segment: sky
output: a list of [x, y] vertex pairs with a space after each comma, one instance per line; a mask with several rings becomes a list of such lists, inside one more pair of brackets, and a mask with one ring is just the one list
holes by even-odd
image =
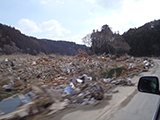
[[160, 19], [160, 15], [159, 13], [160, 9], [159, 4], [160, 6], [160, 0], [0, 0], [0, 23], [6, 25], [13, 27], [19, 30], [24, 34], [28, 36], [31, 36], [42, 39], [61, 40], [70, 41], [74, 42], [78, 44], [83, 44], [82, 39], [84, 37], [88, 34], [93, 32], [93, 29], [101, 30], [101, 27], [106, 24], [111, 28], [112, 32], [118, 32], [122, 34], [131, 28], [137, 28], [143, 25], [148, 22]]

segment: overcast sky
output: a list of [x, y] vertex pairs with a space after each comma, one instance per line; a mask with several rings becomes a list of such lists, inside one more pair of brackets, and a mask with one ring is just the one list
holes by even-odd
[[14, 27], [20, 30], [23, 34], [39, 38], [44, 38], [56, 40], [63, 40], [72, 41], [82, 45], [82, 39], [86, 34], [91, 33], [95, 28], [100, 30], [102, 25], [107, 24], [111, 27], [113, 32], [118, 31], [121, 35], [130, 28], [138, 27], [143, 25], [148, 22], [160, 19], [160, 15], [159, 13], [160, 9], [159, 4], [160, 6], [160, 0], [0, 0], [0, 23]]

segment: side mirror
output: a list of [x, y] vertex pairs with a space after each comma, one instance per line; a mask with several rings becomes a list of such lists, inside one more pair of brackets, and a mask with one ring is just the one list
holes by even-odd
[[141, 92], [149, 93], [156, 94], [160, 95], [159, 86], [159, 82], [158, 77], [154, 76], [143, 76], [145, 77], [141, 77], [139, 80], [138, 86], [138, 90]]

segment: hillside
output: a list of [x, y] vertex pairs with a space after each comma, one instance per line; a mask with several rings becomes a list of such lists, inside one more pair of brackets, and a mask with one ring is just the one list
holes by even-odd
[[[110, 38], [109, 36], [109, 32], [105, 33], [102, 35], [99, 33], [103, 33], [102, 31], [93, 33], [91, 37], [92, 37], [96, 40], [93, 40], [92, 41], [92, 45], [90, 49], [93, 53], [91, 54], [97, 54], [101, 53], [102, 54], [104, 52], [112, 54], [119, 53], [117, 52], [123, 53], [122, 50], [126, 47], [123, 47], [129, 45], [130, 50], [129, 50], [128, 54], [135, 56], [160, 56], [160, 39], [159, 41], [160, 35], [160, 20], [155, 20], [150, 22], [149, 22], [138, 28], [132, 28], [130, 29], [122, 35], [115, 34], [118, 38], [114, 36], [114, 34], [111, 34]], [[62, 41], [58, 41], [43, 39], [38, 39], [34, 37], [30, 37], [23, 34], [18, 30], [17, 30], [13, 27], [8, 26], [0, 24], [0, 55], [4, 54], [8, 54], [27, 53], [32, 55], [36, 55], [42, 52], [46, 54], [57, 53], [57, 54], [66, 55], [73, 55], [71, 56], [78, 54], [78, 49], [80, 48], [84, 51], [86, 51], [86, 46], [84, 45], [80, 45], [76, 44], [73, 42]], [[112, 40], [112, 37], [118, 39], [114, 40], [115, 42], [110, 41], [111, 38]], [[102, 44], [106, 42], [103, 41], [107, 42], [102, 48]], [[100, 48], [96, 46], [93, 45], [101, 45], [100, 46]], [[127, 44], [123, 44], [124, 42], [123, 43], [124, 40]], [[97, 43], [95, 44], [93, 43], [94, 41]], [[95, 34], [96, 36], [96, 37], [93, 37]], [[101, 37], [96, 38], [98, 37], [97, 35]], [[99, 43], [97, 44], [98, 41]]]
[[46, 54], [57, 53], [57, 54], [66, 55], [74, 55], [78, 54], [78, 49], [81, 48], [84, 52], [86, 47], [85, 45], [79, 45], [73, 42], [62, 41], [58, 41], [43, 39], [38, 39], [34, 37], [30, 37], [23, 34], [18, 30], [17, 30], [13, 27], [8, 26], [1, 24], [0, 25], [0, 55], [4, 54], [8, 54], [27, 53], [32, 55], [36, 55], [42, 52]]
[[[128, 53], [128, 52], [130, 49], [129, 45], [126, 42], [122, 36], [118, 34], [112, 32], [111, 28], [110, 28], [107, 24], [102, 26], [101, 31], [96, 30], [98, 31], [93, 30], [93, 32], [90, 36], [91, 40], [92, 47], [91, 45], [90, 51], [93, 53], [100, 54], [106, 53], [107, 54], [121, 55]], [[82, 39], [85, 40], [85, 39], [86, 38]]]
[[160, 56], [160, 51], [159, 53], [160, 49], [160, 20], [156, 20], [145, 24], [142, 26], [138, 28], [132, 29], [130, 29], [122, 35], [123, 37], [129, 45], [131, 48], [129, 54], [135, 56]]

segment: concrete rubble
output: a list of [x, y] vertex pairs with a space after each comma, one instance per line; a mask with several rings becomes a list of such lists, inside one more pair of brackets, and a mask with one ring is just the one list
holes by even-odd
[[[90, 56], [85, 53], [81, 50], [79, 50], [79, 54], [76, 56], [45, 55], [33, 56], [20, 56], [13, 58], [6, 56], [0, 58], [0, 90], [1, 100], [6, 97], [6, 94], [14, 93], [14, 95], [4, 100], [11, 99], [16, 96], [17, 96], [21, 99], [21, 103], [17, 110], [11, 113], [7, 114], [2, 110], [0, 108], [0, 119], [11, 119], [16, 118], [20, 119], [30, 115], [34, 115], [42, 112], [47, 110], [47, 115], [51, 115], [59, 110], [66, 108], [69, 104], [78, 104], [83, 105], [96, 104], [103, 100], [105, 93], [109, 92], [109, 90], [117, 85], [134, 85], [131, 78], [140, 73], [149, 69], [149, 68], [155, 66], [152, 60], [148, 58], [137, 58], [127, 55], [119, 57], [120, 58], [110, 55], [106, 55], [104, 54], [100, 56]], [[23, 94], [25, 94], [28, 93], [30, 97], [30, 101], [25, 100]], [[115, 93], [119, 91], [117, 90], [112, 92]]]

